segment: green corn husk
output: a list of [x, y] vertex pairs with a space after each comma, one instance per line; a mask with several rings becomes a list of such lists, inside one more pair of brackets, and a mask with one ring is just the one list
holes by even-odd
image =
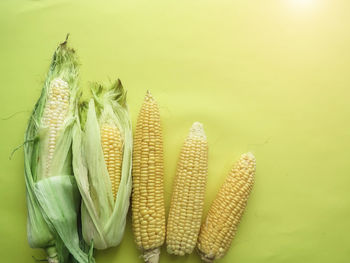
[[[80, 247], [80, 241], [77, 224], [77, 216], [79, 211], [80, 197], [73, 173], [72, 166], [72, 142], [73, 128], [76, 124], [77, 114], [77, 104], [79, 92], [78, 87], [78, 66], [77, 57], [74, 50], [67, 46], [67, 39], [55, 51], [47, 77], [39, 99], [36, 104], [29, 120], [25, 136], [24, 153], [25, 177], [28, 214], [27, 229], [28, 240], [31, 248], [42, 248], [46, 250], [49, 262], [55, 263], [74, 262], [84, 263], [89, 262], [94, 262]], [[50, 100], [58, 83], [64, 84], [67, 96], [60, 94], [58, 100]], [[57, 110], [48, 110], [55, 108], [63, 100], [67, 103], [62, 114], [57, 114]], [[60, 117], [60, 121], [47, 121], [48, 117], [53, 112]], [[55, 143], [54, 148], [50, 140]]]
[[[80, 138], [81, 142], [78, 140], [73, 141], [73, 168], [76, 179], [82, 198], [81, 214], [82, 218], [82, 231], [84, 239], [88, 245], [92, 245], [98, 249], [104, 249], [118, 245], [123, 237], [132, 184], [131, 170], [132, 164], [132, 131], [131, 124], [126, 103], [126, 93], [123, 88], [119, 79], [110, 88], [106, 88], [100, 85], [95, 86], [91, 89], [93, 96], [83, 109], [80, 114], [83, 130], [77, 126], [74, 131], [74, 138]], [[123, 142], [122, 151], [121, 178], [115, 201], [112, 192], [112, 186], [104, 158], [102, 146], [100, 129], [102, 124], [106, 121], [116, 126], [119, 130]]]

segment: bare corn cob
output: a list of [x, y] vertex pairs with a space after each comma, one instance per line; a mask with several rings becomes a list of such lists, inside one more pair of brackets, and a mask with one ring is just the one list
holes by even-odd
[[159, 258], [160, 248], [164, 242], [165, 236], [165, 214], [164, 193], [163, 178], [164, 174], [163, 161], [163, 148], [162, 135], [160, 123], [160, 116], [158, 106], [150, 92], [147, 92], [137, 120], [134, 142], [133, 163], [133, 182], [132, 205], [132, 220], [133, 228], [136, 244], [142, 251], [145, 262], [149, 262], [153, 263], [158, 262]]
[[198, 250], [203, 261], [210, 262], [222, 257], [227, 251], [236, 233], [238, 224], [246, 206], [248, 198], [254, 182], [254, 177], [256, 166], [255, 157], [250, 152], [242, 155], [236, 164], [235, 164], [218, 193], [216, 198], [210, 208], [206, 219], [202, 226], [198, 240]]
[[167, 251], [172, 254], [181, 255], [190, 254], [193, 250], [195, 246], [200, 228], [204, 199], [207, 175], [207, 166], [208, 150], [207, 139], [204, 132], [202, 124], [195, 122], [191, 128], [188, 136], [182, 148], [178, 164], [168, 220], [167, 231]]
[[105, 123], [101, 125], [101, 141], [103, 152], [104, 158], [107, 168], [111, 183], [114, 200], [116, 200], [116, 196], [118, 191], [119, 186], [121, 177], [122, 158], [123, 150], [123, 144], [121, 135], [119, 129], [113, 124]]

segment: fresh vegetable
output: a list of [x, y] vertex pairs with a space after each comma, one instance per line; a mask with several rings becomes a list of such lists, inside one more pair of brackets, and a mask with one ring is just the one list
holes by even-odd
[[133, 164], [133, 183], [132, 206], [132, 223], [136, 244], [143, 253], [143, 257], [145, 262], [155, 263], [159, 261], [160, 248], [164, 242], [165, 236], [165, 215], [164, 192], [163, 179], [164, 175], [162, 130], [161, 129], [159, 109], [157, 103], [152, 96], [150, 92], [147, 92], [137, 120], [136, 131], [134, 141]]
[[25, 136], [24, 155], [25, 176], [28, 213], [27, 229], [29, 245], [33, 248], [42, 248], [46, 250], [49, 262], [73, 262], [72, 256], [80, 263], [89, 262], [88, 256], [79, 246], [80, 242], [78, 233], [77, 220], [80, 198], [72, 170], [72, 143], [73, 137], [72, 133], [76, 122], [77, 99], [79, 94], [78, 81], [79, 68], [76, 54], [74, 50], [68, 47], [66, 40], [56, 50], [39, 99], [36, 104], [29, 120]]
[[88, 244], [100, 249], [116, 246], [121, 242], [123, 236], [131, 191], [132, 183], [131, 169], [132, 165], [132, 130], [126, 100], [126, 93], [119, 79], [108, 88], [97, 84], [92, 87], [92, 97], [86, 107], [80, 107], [80, 120], [74, 130], [73, 153], [73, 166], [76, 179], [82, 198], [81, 211], [82, 231], [84, 239]]
[[211, 262], [222, 257], [227, 251], [236, 233], [238, 224], [246, 206], [254, 181], [254, 177], [256, 166], [255, 157], [250, 152], [242, 155], [238, 161], [233, 167], [218, 193], [216, 198], [210, 208], [206, 219], [202, 226], [198, 240], [198, 250], [203, 261]]
[[207, 139], [201, 123], [195, 122], [192, 126], [183, 146], [178, 163], [168, 219], [166, 244], [167, 242], [167, 251], [172, 254], [181, 255], [190, 254], [195, 247], [200, 227], [203, 208], [207, 175], [208, 149]]
[[243, 154], [239, 160], [233, 167], [221, 188], [209, 211], [205, 222], [201, 225], [208, 168], [208, 144], [202, 123], [194, 122], [181, 150], [177, 166], [167, 226], [165, 216], [163, 142], [159, 108], [151, 93], [147, 92], [138, 117], [133, 148], [132, 128], [126, 101], [126, 93], [119, 79], [107, 87], [99, 84], [92, 85], [90, 97], [86, 101], [80, 102], [82, 94], [78, 84], [79, 66], [75, 51], [67, 46], [67, 40], [56, 49], [40, 96], [30, 117], [25, 135], [24, 152], [25, 176], [28, 213], [28, 240], [31, 247], [45, 249], [48, 263], [94, 263], [92, 256], [93, 248], [104, 249], [118, 245], [123, 237], [131, 194], [132, 206], [132, 225], [136, 244], [141, 251], [144, 261], [148, 263], [158, 263], [161, 247], [166, 239], [168, 253], [181, 256], [192, 253], [196, 245], [202, 260], [210, 262], [222, 257], [227, 251], [235, 235], [253, 185], [256, 165], [254, 156], [250, 153]]

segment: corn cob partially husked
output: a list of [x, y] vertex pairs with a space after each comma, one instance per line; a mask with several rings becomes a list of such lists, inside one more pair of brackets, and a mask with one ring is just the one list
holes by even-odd
[[133, 163], [133, 182], [132, 205], [132, 222], [135, 241], [138, 247], [143, 253], [144, 262], [154, 263], [158, 262], [159, 258], [160, 248], [164, 242], [165, 236], [165, 213], [164, 192], [163, 179], [164, 175], [163, 152], [163, 143], [159, 109], [157, 103], [149, 91], [146, 95], [137, 120], [136, 129], [134, 140]]
[[30, 247], [45, 249], [48, 255], [48, 262], [55, 263], [73, 262], [73, 257], [80, 263], [87, 263], [89, 259], [88, 255], [81, 250], [77, 224], [77, 216], [79, 208], [79, 193], [74, 180], [72, 169], [72, 149], [73, 131], [75, 124], [77, 105], [77, 100], [79, 92], [78, 83], [78, 66], [77, 57], [74, 50], [68, 47], [66, 40], [56, 50], [40, 97], [31, 115], [25, 135], [24, 154], [25, 173], [28, 214], [27, 230]]
[[236, 233], [238, 225], [245, 208], [254, 182], [254, 178], [256, 167], [256, 163], [254, 155], [250, 153], [247, 153], [242, 155], [238, 161], [233, 167], [219, 191], [216, 198], [210, 208], [206, 219], [201, 228], [197, 246], [202, 260], [207, 262], [211, 262], [222, 257], [227, 252]]
[[132, 165], [132, 134], [131, 123], [126, 102], [126, 93], [119, 79], [109, 87], [97, 84], [91, 88], [92, 96], [88, 104], [82, 103], [80, 109], [80, 121], [73, 133], [77, 139], [73, 141], [73, 164], [74, 172], [82, 198], [81, 212], [82, 230], [83, 237], [86, 243], [98, 249], [104, 249], [118, 245], [123, 237], [132, 185], [131, 169]]
[[168, 219], [167, 230], [167, 236], [166, 240], [168, 252], [180, 256], [191, 253], [195, 247], [201, 223], [207, 177], [208, 161], [208, 148], [207, 139], [201, 123], [195, 122], [191, 127], [190, 132], [183, 145], [178, 163]]

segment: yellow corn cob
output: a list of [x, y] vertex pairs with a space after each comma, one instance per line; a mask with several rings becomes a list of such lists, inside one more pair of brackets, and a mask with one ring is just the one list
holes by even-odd
[[202, 259], [207, 262], [211, 262], [223, 256], [227, 251], [236, 233], [238, 224], [246, 206], [248, 198], [254, 182], [254, 177], [256, 166], [255, 157], [250, 153], [242, 155], [230, 172], [224, 183], [221, 187], [216, 198], [210, 208], [206, 219], [202, 226], [198, 240], [198, 249]]
[[45, 107], [43, 116], [42, 120], [42, 124], [44, 127], [48, 127], [49, 139], [49, 148], [45, 170], [45, 176], [48, 176], [50, 168], [55, 149], [57, 136], [64, 123], [65, 117], [67, 116], [69, 109], [69, 94], [70, 94], [67, 82], [59, 78], [57, 78], [51, 81], [49, 89], [48, 100]]
[[167, 231], [167, 251], [172, 254], [181, 255], [190, 254], [195, 247], [200, 227], [204, 200], [207, 172], [208, 145], [206, 137], [201, 123], [195, 122], [191, 128], [188, 136], [182, 148], [178, 163], [168, 220]]
[[118, 191], [119, 186], [121, 177], [121, 168], [122, 164], [123, 144], [121, 135], [118, 128], [114, 125], [105, 123], [101, 125], [101, 140], [104, 157], [111, 183], [114, 200], [116, 200], [116, 196]]
[[164, 193], [163, 178], [164, 174], [162, 133], [160, 123], [160, 116], [158, 106], [151, 94], [147, 92], [137, 120], [134, 142], [133, 163], [133, 182], [132, 205], [132, 220], [133, 228], [136, 244], [143, 252], [143, 257], [146, 262], [158, 262], [159, 258], [160, 248], [164, 242], [165, 236], [165, 214]]

